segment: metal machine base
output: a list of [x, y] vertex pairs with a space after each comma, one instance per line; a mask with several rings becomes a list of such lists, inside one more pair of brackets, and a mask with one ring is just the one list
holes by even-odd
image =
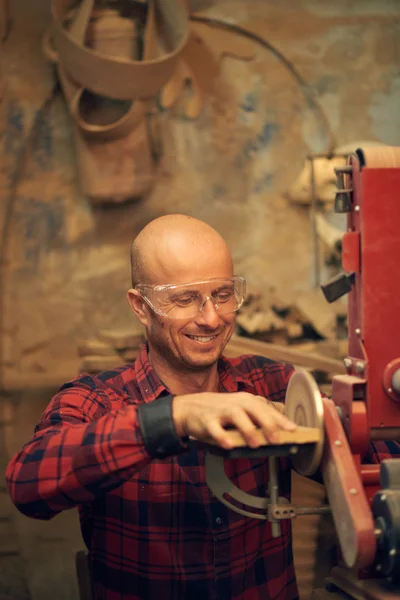
[[349, 599], [360, 600], [399, 600], [400, 596], [400, 585], [391, 583], [386, 579], [361, 579], [357, 576], [357, 572], [341, 567], [335, 567], [332, 571], [330, 576], [326, 581], [326, 585], [325, 589], [318, 589], [313, 592], [312, 600], [345, 600]]

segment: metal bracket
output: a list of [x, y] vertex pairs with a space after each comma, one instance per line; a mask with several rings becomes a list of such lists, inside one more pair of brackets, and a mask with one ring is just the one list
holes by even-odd
[[[268, 507], [271, 501], [269, 497], [260, 497], [244, 492], [234, 484], [227, 476], [224, 469], [224, 457], [213, 454], [207, 453], [205, 457], [206, 478], [208, 486], [217, 499], [229, 508], [238, 513], [251, 518], [256, 518], [262, 520], [268, 520]], [[278, 497], [276, 501], [280, 504], [289, 504], [287, 499], [283, 497]], [[253, 511], [238, 507], [238, 504], [253, 510]], [[234, 500], [235, 504], [228, 499]]]
[[207, 453], [205, 458], [206, 476], [207, 484], [212, 492], [219, 501], [232, 510], [247, 517], [268, 520], [271, 524], [273, 538], [281, 535], [280, 521], [284, 519], [292, 519], [297, 516], [316, 514], [330, 514], [331, 510], [329, 506], [319, 507], [298, 507], [289, 503], [287, 499], [278, 495], [278, 485], [276, 469], [276, 461], [274, 457], [269, 457], [269, 469], [270, 473], [269, 488], [269, 496], [263, 497], [255, 496], [242, 491], [236, 486], [232, 482], [227, 476], [224, 469], [224, 457], [213, 454]]
[[286, 504], [282, 505], [278, 504], [269, 504], [268, 509], [269, 516], [269, 520], [275, 520], [292, 519], [299, 516], [304, 516], [320, 514], [321, 515], [327, 515], [332, 513], [330, 506], [310, 507], [301, 507], [291, 504]]

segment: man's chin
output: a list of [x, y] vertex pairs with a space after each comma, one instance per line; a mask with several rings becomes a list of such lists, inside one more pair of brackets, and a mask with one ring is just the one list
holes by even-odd
[[185, 357], [185, 362], [191, 369], [196, 370], [200, 370], [209, 368], [216, 364], [220, 358], [221, 352], [214, 352], [207, 355], [193, 356], [189, 356]]
[[181, 350], [181, 355], [188, 367], [194, 370], [200, 370], [209, 368], [217, 363], [224, 350], [226, 345], [230, 338], [230, 334], [225, 340], [220, 339], [216, 340], [210, 345], [206, 344], [202, 345], [198, 343], [194, 344], [191, 343], [182, 345]]

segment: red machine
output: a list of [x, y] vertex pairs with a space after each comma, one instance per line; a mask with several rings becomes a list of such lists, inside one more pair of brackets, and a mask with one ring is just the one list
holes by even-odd
[[[347, 373], [333, 377], [332, 399], [322, 398], [316, 383], [307, 372], [296, 372], [290, 380], [286, 397], [286, 413], [294, 422], [320, 429], [320, 442], [304, 447], [294, 445], [264, 448], [270, 464], [269, 497], [255, 498], [234, 487], [224, 474], [223, 453], [211, 450], [206, 460], [208, 483], [215, 495], [230, 508], [248, 516], [271, 520], [273, 535], [280, 535], [279, 520], [313, 512], [331, 511], [340, 547], [342, 567], [334, 568], [328, 583], [328, 589], [315, 592], [315, 599], [355, 598], [359, 600], [392, 600], [400, 598], [400, 454], [375, 465], [367, 460], [371, 442], [381, 451], [382, 441], [388, 441], [395, 454], [398, 449], [390, 440], [400, 440], [400, 279], [397, 263], [400, 259], [400, 148], [378, 147], [364, 151], [360, 149], [350, 156], [345, 167], [336, 170], [338, 188], [335, 204], [335, 211], [348, 214], [342, 249], [344, 274], [338, 276], [321, 288], [330, 303], [348, 292], [349, 306], [348, 322], [349, 332], [348, 356], [344, 360]], [[292, 455], [293, 467], [302, 475], [312, 475], [320, 469], [330, 506], [315, 510], [293, 506], [279, 496], [276, 472], [276, 456]], [[243, 456], [243, 449], [224, 453], [230, 457]], [[238, 510], [238, 503], [249, 508]]]
[[[348, 212], [347, 229], [343, 239], [342, 252], [343, 269], [347, 272], [323, 287], [327, 300], [333, 301], [348, 291], [348, 314], [349, 338], [348, 357], [344, 360], [347, 374], [333, 377], [332, 397], [337, 409], [336, 424], [324, 418], [327, 438], [327, 454], [334, 453], [335, 435], [341, 427], [345, 432], [352, 460], [364, 492], [362, 501], [358, 501], [352, 527], [354, 562], [346, 565], [366, 570], [358, 573], [358, 578], [344, 571], [334, 574], [335, 584], [349, 595], [362, 598], [389, 598], [391, 593], [385, 583], [400, 579], [400, 458], [386, 460], [381, 464], [364, 464], [364, 459], [371, 441], [379, 446], [379, 441], [400, 440], [400, 320], [398, 316], [400, 305], [400, 280], [396, 263], [400, 255], [400, 148], [383, 147], [357, 151], [349, 157], [347, 167], [337, 170], [338, 188], [335, 205], [336, 212]], [[343, 455], [339, 462], [346, 472], [337, 474], [336, 483], [343, 491], [342, 501], [348, 506], [355, 505], [355, 488], [349, 479], [349, 458]], [[330, 489], [330, 458], [322, 462], [321, 467], [337, 530], [338, 525], [331, 499], [334, 490]], [[388, 578], [386, 582], [367, 580], [376, 576]], [[399, 590], [392, 595], [399, 597]]]

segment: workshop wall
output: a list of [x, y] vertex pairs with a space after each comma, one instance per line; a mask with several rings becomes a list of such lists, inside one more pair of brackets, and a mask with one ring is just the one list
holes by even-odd
[[61, 381], [74, 375], [78, 364], [76, 347], [79, 340], [101, 329], [130, 327], [133, 322], [124, 294], [129, 285], [129, 245], [138, 230], [154, 217], [179, 211], [205, 220], [219, 230], [232, 247], [237, 272], [262, 288], [275, 287], [285, 299], [314, 285], [312, 237], [308, 209], [289, 202], [285, 194], [302, 169], [307, 153], [330, 151], [337, 145], [365, 138], [391, 144], [400, 144], [400, 30], [400, 8], [397, 0], [365, 0], [351, 5], [344, 0], [223, 0], [192, 3], [208, 15], [239, 24], [250, 20], [271, 46], [271, 51], [255, 44], [256, 56], [250, 63], [226, 57], [212, 96], [200, 117], [193, 122], [183, 117], [179, 106], [152, 116], [153, 140], [160, 155], [155, 186], [147, 197], [129, 204], [96, 207], [78, 191], [76, 176], [76, 153], [70, 117], [59, 89], [55, 87], [54, 69], [42, 56], [41, 39], [49, 23], [49, 0], [12, 0], [12, 30], [2, 46], [1, 131], [1, 205], [2, 249], [5, 266], [0, 290], [3, 295], [3, 373], [7, 385]]

